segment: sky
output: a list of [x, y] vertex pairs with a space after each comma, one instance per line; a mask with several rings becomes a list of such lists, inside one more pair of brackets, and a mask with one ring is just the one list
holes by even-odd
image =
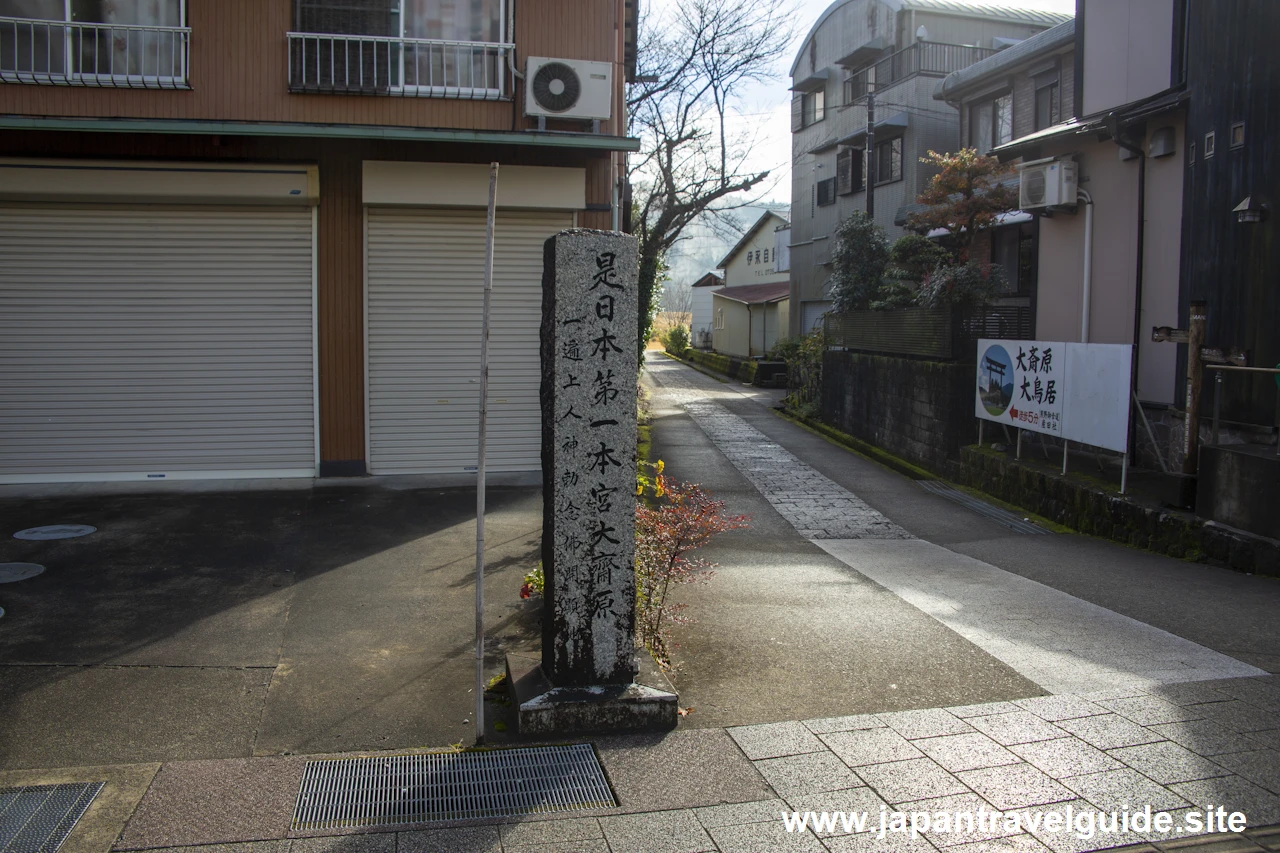
[[[821, 14], [833, 0], [792, 0], [798, 11], [796, 17], [798, 34], [794, 44], [776, 70], [778, 81], [768, 86], [754, 86], [739, 94], [737, 127], [749, 130], [756, 140], [748, 166], [754, 170], [770, 170], [770, 178], [762, 198], [772, 201], [790, 202], [790, 100], [788, 72], [800, 43]], [[1074, 14], [1076, 0], [1002, 0], [992, 4]], [[643, 10], [648, 14], [659, 13], [680, 0], [645, 0]]]

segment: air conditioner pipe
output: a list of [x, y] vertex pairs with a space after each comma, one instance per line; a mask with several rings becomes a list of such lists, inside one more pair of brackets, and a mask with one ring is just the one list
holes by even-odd
[[1081, 343], [1088, 343], [1090, 334], [1091, 289], [1092, 283], [1093, 218], [1094, 214], [1093, 201], [1090, 195], [1086, 190], [1078, 189], [1078, 200], [1082, 200], [1086, 203], [1085, 216], [1085, 234], [1083, 264], [1081, 333]]

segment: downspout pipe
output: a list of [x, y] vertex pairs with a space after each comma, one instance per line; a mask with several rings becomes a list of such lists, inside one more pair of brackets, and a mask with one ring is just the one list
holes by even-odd
[[[1133, 144], [1117, 133], [1112, 136], [1118, 146], [1135, 154], [1138, 158], [1135, 286], [1133, 336], [1134, 349], [1131, 370], [1131, 389], [1136, 401], [1140, 354], [1145, 256], [1145, 177], [1147, 158], [1146, 153], [1142, 146]], [[1136, 430], [1131, 422], [1129, 433], [1131, 438], [1129, 451], [1132, 459], [1136, 456]]]
[[1085, 189], [1078, 189], [1078, 199], [1085, 203], [1085, 235], [1083, 259], [1081, 334], [1080, 338], [1082, 343], [1089, 343], [1092, 277], [1093, 232], [1094, 204], [1090, 194]]

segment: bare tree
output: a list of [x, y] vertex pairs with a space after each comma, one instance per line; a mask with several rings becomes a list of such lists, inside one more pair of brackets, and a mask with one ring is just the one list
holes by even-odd
[[692, 313], [694, 298], [693, 287], [688, 282], [670, 286], [664, 286], [662, 290], [662, 307], [664, 311], [685, 314]]
[[728, 128], [739, 92], [748, 84], [777, 80], [776, 63], [788, 54], [795, 33], [789, 0], [679, 0], [662, 15], [642, 20], [638, 76], [654, 81], [633, 86], [628, 101], [630, 133], [642, 139], [642, 151], [631, 160], [630, 175], [633, 188], [633, 230], [639, 240], [640, 346], [648, 339], [654, 300], [662, 275], [664, 256], [689, 224], [702, 215], [735, 206], [725, 198], [752, 189], [767, 179], [769, 173], [750, 170], [746, 164], [751, 140], [733, 136]]

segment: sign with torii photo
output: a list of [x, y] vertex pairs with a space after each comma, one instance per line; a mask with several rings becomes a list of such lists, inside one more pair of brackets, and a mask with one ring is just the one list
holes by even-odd
[[1127, 450], [1131, 381], [1132, 345], [1088, 344], [1047, 341], [981, 339], [978, 344], [975, 414], [978, 418], [1123, 453]]

